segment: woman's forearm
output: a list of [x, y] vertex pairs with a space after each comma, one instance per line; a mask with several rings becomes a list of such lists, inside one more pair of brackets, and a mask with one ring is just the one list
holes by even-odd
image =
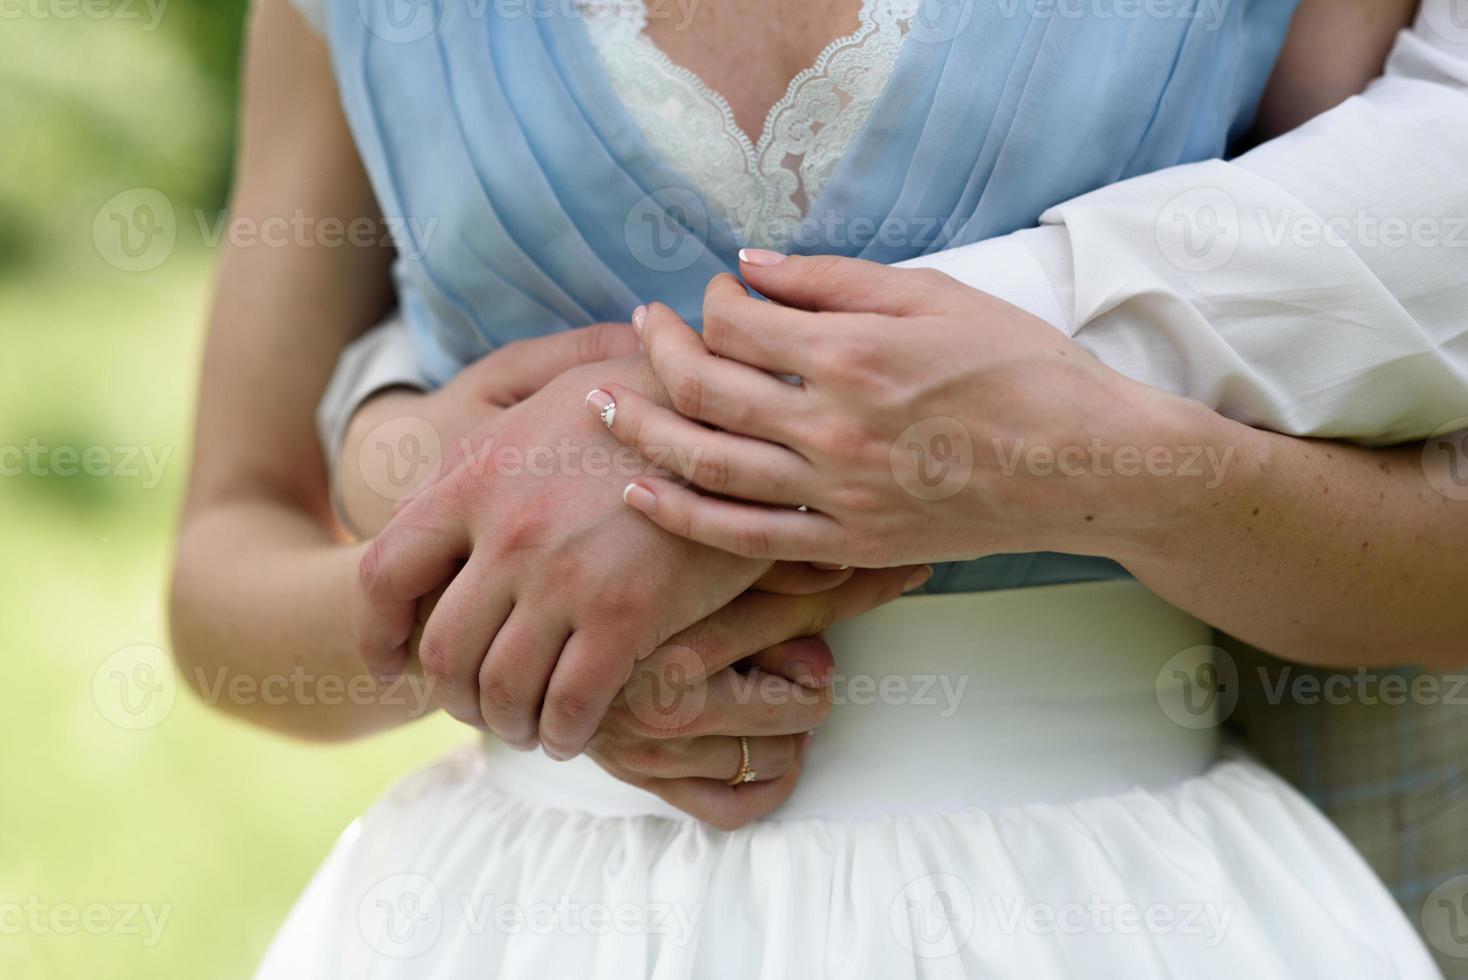
[[317, 521], [280, 501], [243, 496], [196, 513], [181, 535], [173, 593], [173, 627], [177, 665], [185, 680], [211, 706], [259, 725], [299, 737], [330, 740], [353, 738], [430, 714], [427, 681], [411, 674], [391, 683], [380, 683], [366, 671], [350, 640], [349, 597], [362, 549], [335, 543]]
[[1148, 540], [1131, 540], [1112, 553], [1153, 591], [1217, 627], [1283, 657], [1322, 666], [1373, 666], [1417, 664], [1436, 669], [1456, 669], [1468, 664], [1468, 606], [1460, 595], [1468, 576], [1468, 505], [1441, 494], [1425, 476], [1421, 446], [1377, 450], [1290, 437], [1248, 428], [1196, 406], [1183, 410], [1178, 444], [1195, 446], [1216, 463], [1202, 477], [1154, 477], [1166, 515]]
[[[392, 248], [374, 243], [323, 247], [304, 236], [278, 246], [231, 233], [224, 238], [202, 367], [191, 473], [179, 535], [170, 613], [174, 655], [184, 679], [216, 707], [264, 725], [308, 737], [345, 738], [413, 716], [415, 702], [394, 705], [391, 691], [372, 690], [350, 651], [345, 598], [355, 575], [356, 553], [336, 540], [312, 415], [341, 349], [383, 314], [390, 301]], [[257, 228], [291, 214], [341, 222], [378, 221], [381, 214], [342, 114], [326, 48], [284, 0], [261, 0], [253, 6], [244, 78], [240, 153], [230, 211], [231, 230]]]

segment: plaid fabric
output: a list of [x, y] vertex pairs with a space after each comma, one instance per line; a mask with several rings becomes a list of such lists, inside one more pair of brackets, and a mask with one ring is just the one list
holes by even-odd
[[1216, 642], [1237, 667], [1238, 698], [1225, 723], [1234, 740], [1301, 790], [1347, 835], [1393, 892], [1412, 922], [1423, 932], [1447, 978], [1468, 980], [1468, 674], [1437, 675], [1415, 670], [1332, 671], [1312, 669], [1283, 661], [1222, 635]]

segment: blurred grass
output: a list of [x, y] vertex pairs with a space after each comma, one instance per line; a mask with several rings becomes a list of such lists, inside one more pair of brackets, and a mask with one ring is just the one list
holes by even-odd
[[[166, 461], [161, 483], [150, 489], [144, 476], [0, 475], [0, 646], [9, 669], [0, 715], [0, 978], [248, 977], [289, 906], [339, 831], [392, 781], [464, 735], [437, 721], [351, 747], [307, 747], [244, 727], [198, 704], [184, 690], [162, 723], [140, 732], [116, 726], [93, 699], [93, 678], [111, 653], [138, 643], [168, 649], [164, 599], [176, 512], [187, 469], [193, 393], [213, 261], [189, 218], [195, 209], [212, 215], [222, 202], [232, 143], [233, 70], [241, 4], [173, 1], [154, 32], [135, 21], [24, 16], [0, 21], [0, 307], [0, 446], [143, 447]], [[123, 273], [105, 263], [91, 237], [96, 209], [114, 194], [140, 185], [164, 192], [179, 212], [179, 245], [167, 262], [147, 273]], [[28, 904], [54, 910], [147, 905], [168, 916], [158, 942], [121, 928], [67, 932], [64, 919], [35, 925], [5, 910]]]

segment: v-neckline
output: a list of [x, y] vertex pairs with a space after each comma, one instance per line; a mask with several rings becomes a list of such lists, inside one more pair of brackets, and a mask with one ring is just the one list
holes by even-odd
[[[634, 116], [618, 96], [591, 37], [583, 13], [576, 16], [547, 18], [553, 31], [561, 27], [563, 40], [575, 49], [564, 76], [584, 105], [597, 107], [594, 115], [607, 124], [602, 135], [620, 165], [653, 193], [687, 186], [680, 168], [647, 140]], [[829, 202], [847, 194], [840, 181], [846, 162], [866, 150], [870, 127], [865, 124], [846, 149], [842, 162], [815, 200], [809, 201], [802, 222], [783, 246], [784, 252], [798, 251], [802, 227], [814, 215], [830, 210]], [[772, 116], [812, 70], [816, 70], [829, 54], [830, 49], [861, 35], [866, 26], [865, 17], [857, 32], [833, 40], [810, 68], [800, 72], [787, 85], [785, 95], [771, 107], [758, 143], [751, 141], [741, 126], [734, 127], [748, 149], [767, 142]], [[902, 42], [894, 67], [877, 97], [867, 123], [883, 113], [901, 78], [914, 69], [912, 37], [910, 33]], [[734, 230], [721, 216], [710, 213], [707, 246], [732, 255], [744, 244]], [[675, 63], [656, 44], [651, 45], [678, 71], [686, 72], [723, 103], [722, 108], [732, 116], [732, 110], [718, 92], [702, 82], [702, 78]], [[863, 0], [861, 11], [864, 16], [877, 0]], [[930, 0], [919, 0], [917, 17]]]
[[[739, 123], [731, 102], [723, 92], [708, 82], [700, 72], [676, 60], [646, 32], [647, 0], [611, 0], [636, 4], [638, 28], [635, 32], [635, 40], [644, 45], [670, 73], [680, 76], [690, 83], [698, 94], [719, 110], [728, 123], [728, 128], [735, 133], [749, 158], [757, 162], [774, 138], [774, 129], [778, 114], [793, 103], [805, 82], [822, 72], [836, 51], [862, 39], [874, 26], [872, 11], [881, 0], [861, 0], [856, 11], [858, 22], [855, 29], [828, 41], [811, 62], [788, 79], [780, 95], [766, 110], [758, 134], [752, 135]], [[597, 0], [584, 0], [591, 4]]]

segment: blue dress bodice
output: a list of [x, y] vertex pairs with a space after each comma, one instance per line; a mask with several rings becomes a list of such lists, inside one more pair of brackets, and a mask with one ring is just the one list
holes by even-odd
[[[573, 0], [330, 0], [329, 35], [341, 97], [372, 184], [399, 240], [395, 282], [423, 371], [437, 384], [503, 343], [600, 321], [624, 320], [640, 302], [659, 300], [698, 327], [704, 286], [718, 272], [736, 270], [737, 238], [670, 161], [656, 153], [614, 94]], [[1043, 0], [925, 0], [909, 31], [884, 93], [787, 249], [799, 253], [835, 253], [889, 263], [1031, 227], [1047, 207], [1137, 174], [1221, 155], [1248, 127], [1284, 40], [1297, 0], [1177, 0], [1100, 6]], [[1000, 555], [940, 567], [928, 591], [978, 591], [1115, 577], [1125, 573], [1112, 562], [1080, 555]]]

